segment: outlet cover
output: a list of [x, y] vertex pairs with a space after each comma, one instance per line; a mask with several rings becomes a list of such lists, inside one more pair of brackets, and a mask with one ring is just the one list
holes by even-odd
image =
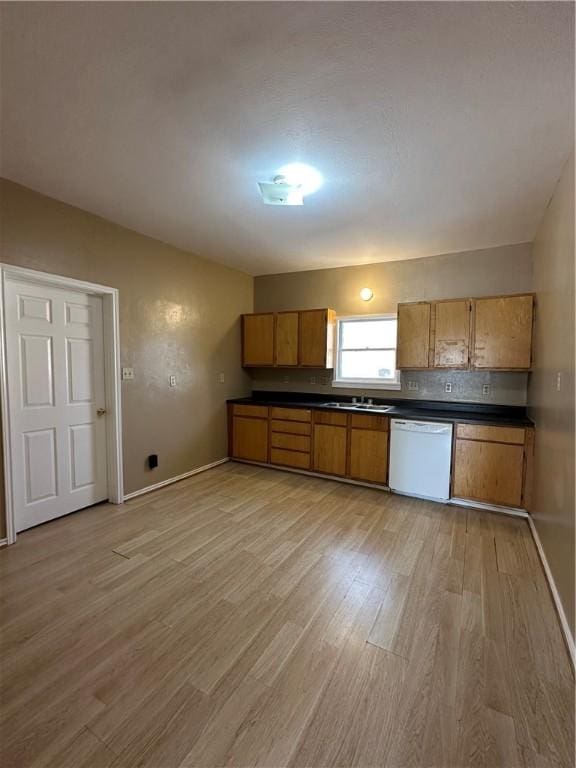
[[452, 383], [450, 382], [446, 382], [445, 385], [445, 392], [447, 393], [451, 393], [452, 391]]
[[134, 369], [131, 367], [123, 367], [122, 369], [121, 376], [122, 380], [130, 380], [134, 379]]
[[489, 395], [490, 393], [490, 384], [484, 384], [482, 387], [482, 394], [485, 395]]
[[175, 375], [171, 375], [169, 380], [170, 386], [171, 387], [175, 387], [176, 385], [176, 377]]
[[417, 391], [419, 390], [419, 386], [418, 382], [414, 381], [408, 381], [408, 390], [411, 391]]

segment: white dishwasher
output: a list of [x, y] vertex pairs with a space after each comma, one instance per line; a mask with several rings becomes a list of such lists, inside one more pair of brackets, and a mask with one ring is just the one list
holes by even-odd
[[403, 494], [441, 501], [448, 500], [450, 493], [450, 475], [452, 444], [452, 424], [396, 419], [391, 419], [389, 485], [392, 490]]

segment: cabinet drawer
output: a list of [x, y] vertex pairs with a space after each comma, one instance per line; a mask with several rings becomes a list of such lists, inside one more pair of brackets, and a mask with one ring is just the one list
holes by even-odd
[[310, 454], [293, 451], [271, 448], [271, 463], [281, 465], [303, 469], [310, 469]]
[[291, 421], [310, 422], [311, 420], [311, 411], [307, 409], [273, 407], [271, 410], [271, 418]]
[[287, 434], [272, 432], [271, 439], [271, 444], [273, 448], [277, 448], [310, 453], [310, 437], [297, 435]]
[[272, 419], [271, 422], [271, 426], [272, 432], [276, 432], [300, 435], [310, 435], [311, 431], [311, 423], [300, 422]]
[[351, 428], [366, 429], [382, 431], [388, 431], [389, 427], [389, 417], [377, 415], [367, 415], [353, 414], [351, 417]]
[[347, 414], [341, 413], [334, 413], [330, 412], [316, 411], [314, 415], [315, 424], [322, 424], [336, 426], [347, 426]]
[[235, 404], [233, 407], [233, 412], [234, 416], [242, 416], [258, 418], [268, 418], [268, 407], [266, 406], [247, 405]]
[[457, 424], [456, 437], [462, 439], [475, 440], [504, 443], [523, 445], [525, 441], [525, 428], [488, 426], [469, 424]]

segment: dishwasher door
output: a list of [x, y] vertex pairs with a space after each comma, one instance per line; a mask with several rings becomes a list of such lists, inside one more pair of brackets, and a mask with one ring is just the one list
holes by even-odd
[[450, 475], [452, 444], [452, 424], [391, 419], [389, 485], [391, 489], [400, 493], [435, 500], [446, 501], [450, 494]]

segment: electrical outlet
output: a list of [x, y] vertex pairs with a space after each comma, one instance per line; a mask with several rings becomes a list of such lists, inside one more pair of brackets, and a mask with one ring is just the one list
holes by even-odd
[[445, 385], [445, 392], [447, 393], [451, 393], [452, 391], [452, 383], [450, 382], [446, 382]]
[[130, 380], [134, 379], [134, 369], [131, 367], [123, 367], [122, 369], [121, 376], [122, 380]]
[[224, 382], [225, 384], [225, 375], [222, 371], [219, 375], [219, 383], [223, 384]]
[[176, 377], [175, 375], [171, 375], [169, 380], [170, 386], [171, 387], [175, 387], [176, 385]]
[[411, 391], [417, 391], [419, 390], [419, 386], [418, 382], [414, 381], [408, 381], [408, 390]]
[[490, 393], [490, 384], [484, 384], [482, 387], [482, 394], [485, 395], [489, 395]]
[[562, 375], [561, 371], [558, 371], [556, 375], [556, 392], [560, 392], [562, 388]]
[[287, 375], [286, 374], [283, 378], [283, 383], [289, 383], [289, 376]]
[[316, 376], [311, 376], [309, 380], [310, 382], [310, 384], [316, 384]]

